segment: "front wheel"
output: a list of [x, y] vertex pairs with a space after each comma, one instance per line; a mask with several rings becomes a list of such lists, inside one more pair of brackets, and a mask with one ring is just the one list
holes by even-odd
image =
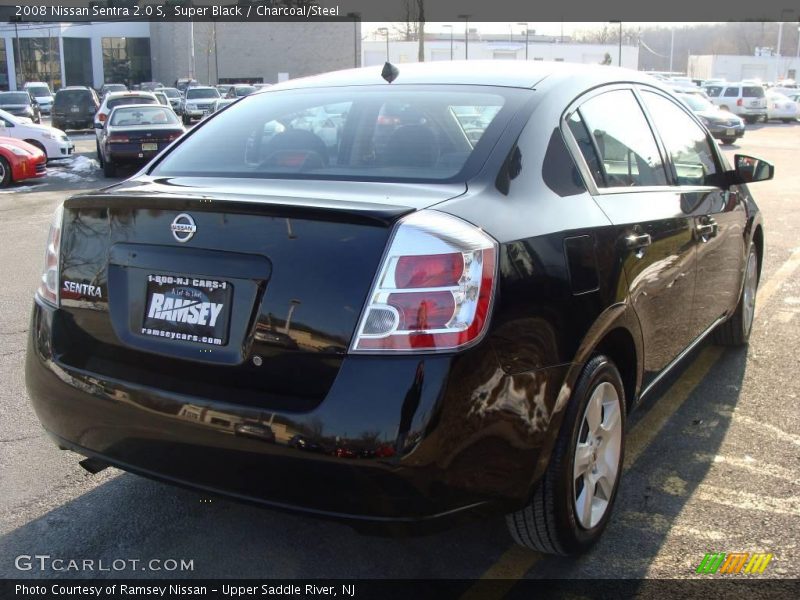
[[570, 401], [547, 469], [527, 505], [506, 517], [510, 533], [517, 543], [540, 552], [567, 555], [585, 552], [599, 539], [608, 522], [616, 495], [623, 463], [625, 418], [625, 397], [623, 384], [618, 369], [608, 357], [599, 354], [588, 362], [580, 376]]
[[8, 162], [4, 157], [0, 157], [0, 188], [4, 188], [9, 186], [12, 181], [12, 175], [10, 166]]
[[721, 140], [723, 145], [731, 145], [735, 143], [736, 139], [737, 138], [722, 138], [722, 140]]
[[758, 270], [759, 258], [755, 246], [751, 244], [746, 267], [744, 281], [738, 305], [729, 319], [717, 327], [714, 332], [714, 340], [718, 345], [729, 346], [742, 346], [748, 344], [755, 313], [755, 306], [759, 275]]
[[783, 120], [782, 118], [782, 122], [786, 124], [793, 123], [791, 122], [795, 119], [788, 118], [784, 118]]

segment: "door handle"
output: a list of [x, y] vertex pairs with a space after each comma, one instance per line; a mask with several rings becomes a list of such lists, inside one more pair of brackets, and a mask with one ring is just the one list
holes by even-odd
[[625, 242], [625, 246], [629, 249], [640, 249], [651, 245], [652, 242], [650, 234], [630, 234], [624, 238]]
[[712, 217], [705, 222], [701, 223], [696, 226], [696, 230], [699, 237], [704, 238], [708, 238], [715, 237], [718, 232], [718, 225]]

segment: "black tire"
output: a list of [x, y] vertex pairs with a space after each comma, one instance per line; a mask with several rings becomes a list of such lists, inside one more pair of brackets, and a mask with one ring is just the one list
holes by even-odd
[[105, 178], [112, 178], [116, 176], [116, 165], [112, 161], [108, 160], [109, 161], [104, 161], [103, 166], [103, 170]]
[[782, 122], [786, 124], [793, 123], [791, 122], [795, 119], [788, 118], [784, 118], [783, 120], [782, 118]]
[[[759, 117], [749, 116], [745, 116], [745, 121], [749, 124], [755, 124], [759, 119]], [[767, 120], [765, 116], [765, 118], [764, 117], [766, 123]]]
[[46, 160], [49, 160], [49, 157], [45, 148], [39, 141], [35, 140], [24, 140], [28, 143], [36, 147], [44, 153]]
[[11, 168], [8, 162], [4, 157], [0, 157], [0, 188], [4, 188], [9, 186], [12, 181], [12, 175]]
[[191, 122], [191, 119], [186, 117], [187, 116], [183, 116], [182, 119], [184, 126], [189, 126]]
[[[618, 369], [608, 357], [597, 354], [585, 365], [566, 410], [563, 422], [546, 471], [527, 505], [519, 510], [506, 516], [507, 524], [513, 538], [518, 544], [540, 552], [563, 555], [584, 553], [599, 539], [609, 520], [618, 488], [624, 458], [625, 402], [624, 388]], [[605, 510], [598, 522], [589, 528], [584, 527], [578, 520], [576, 505], [576, 480], [574, 476], [576, 446], [584, 435], [584, 414], [593, 392], [606, 382], [612, 385], [617, 394], [619, 422], [621, 429], [619, 437], [619, 455], [614, 483]]]
[[722, 140], [721, 140], [723, 145], [731, 145], [735, 143], [736, 142], [736, 138], [722, 138]]
[[96, 138], [96, 152], [97, 158], [102, 167], [103, 162], [101, 150], [100, 149], [99, 142]]
[[[758, 271], [759, 259], [756, 247], [751, 243], [745, 271], [745, 278], [737, 307], [729, 319], [722, 323], [714, 330], [713, 337], [715, 343], [722, 346], [737, 347], [747, 345], [752, 328], [758, 282]], [[751, 267], [755, 272], [755, 287], [752, 291], [752, 296], [748, 296], [746, 290]], [[749, 318], [747, 313], [748, 309], [750, 313]], [[754, 261], [752, 266], [750, 260]], [[748, 298], [752, 299], [749, 303]]]

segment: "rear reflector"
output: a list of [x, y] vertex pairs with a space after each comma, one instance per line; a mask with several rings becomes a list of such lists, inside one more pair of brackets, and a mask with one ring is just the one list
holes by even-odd
[[431, 210], [424, 210], [409, 215], [398, 224], [363, 313], [350, 352], [430, 351], [459, 349], [477, 342], [485, 334], [492, 305], [496, 275], [497, 243], [480, 229], [455, 217]]

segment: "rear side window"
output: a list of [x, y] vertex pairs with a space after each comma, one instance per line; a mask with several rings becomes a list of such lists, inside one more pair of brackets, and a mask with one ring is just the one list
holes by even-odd
[[660, 95], [644, 90], [642, 96], [676, 171], [678, 185], [707, 185], [718, 171], [715, 155], [704, 131], [685, 111], [669, 100]]
[[[591, 98], [580, 106], [578, 113], [586, 132], [578, 143], [598, 187], [622, 187], [667, 185], [666, 172], [654, 138], [644, 115], [631, 90], [614, 90]], [[568, 124], [573, 131], [580, 130], [577, 122]]]
[[764, 89], [760, 86], [747, 86], [743, 88], [742, 96], [746, 97], [750, 97], [763, 98], [765, 95]]
[[739, 88], [737, 87], [730, 87], [725, 90], [724, 95], [726, 97], [738, 97], [739, 95]]

